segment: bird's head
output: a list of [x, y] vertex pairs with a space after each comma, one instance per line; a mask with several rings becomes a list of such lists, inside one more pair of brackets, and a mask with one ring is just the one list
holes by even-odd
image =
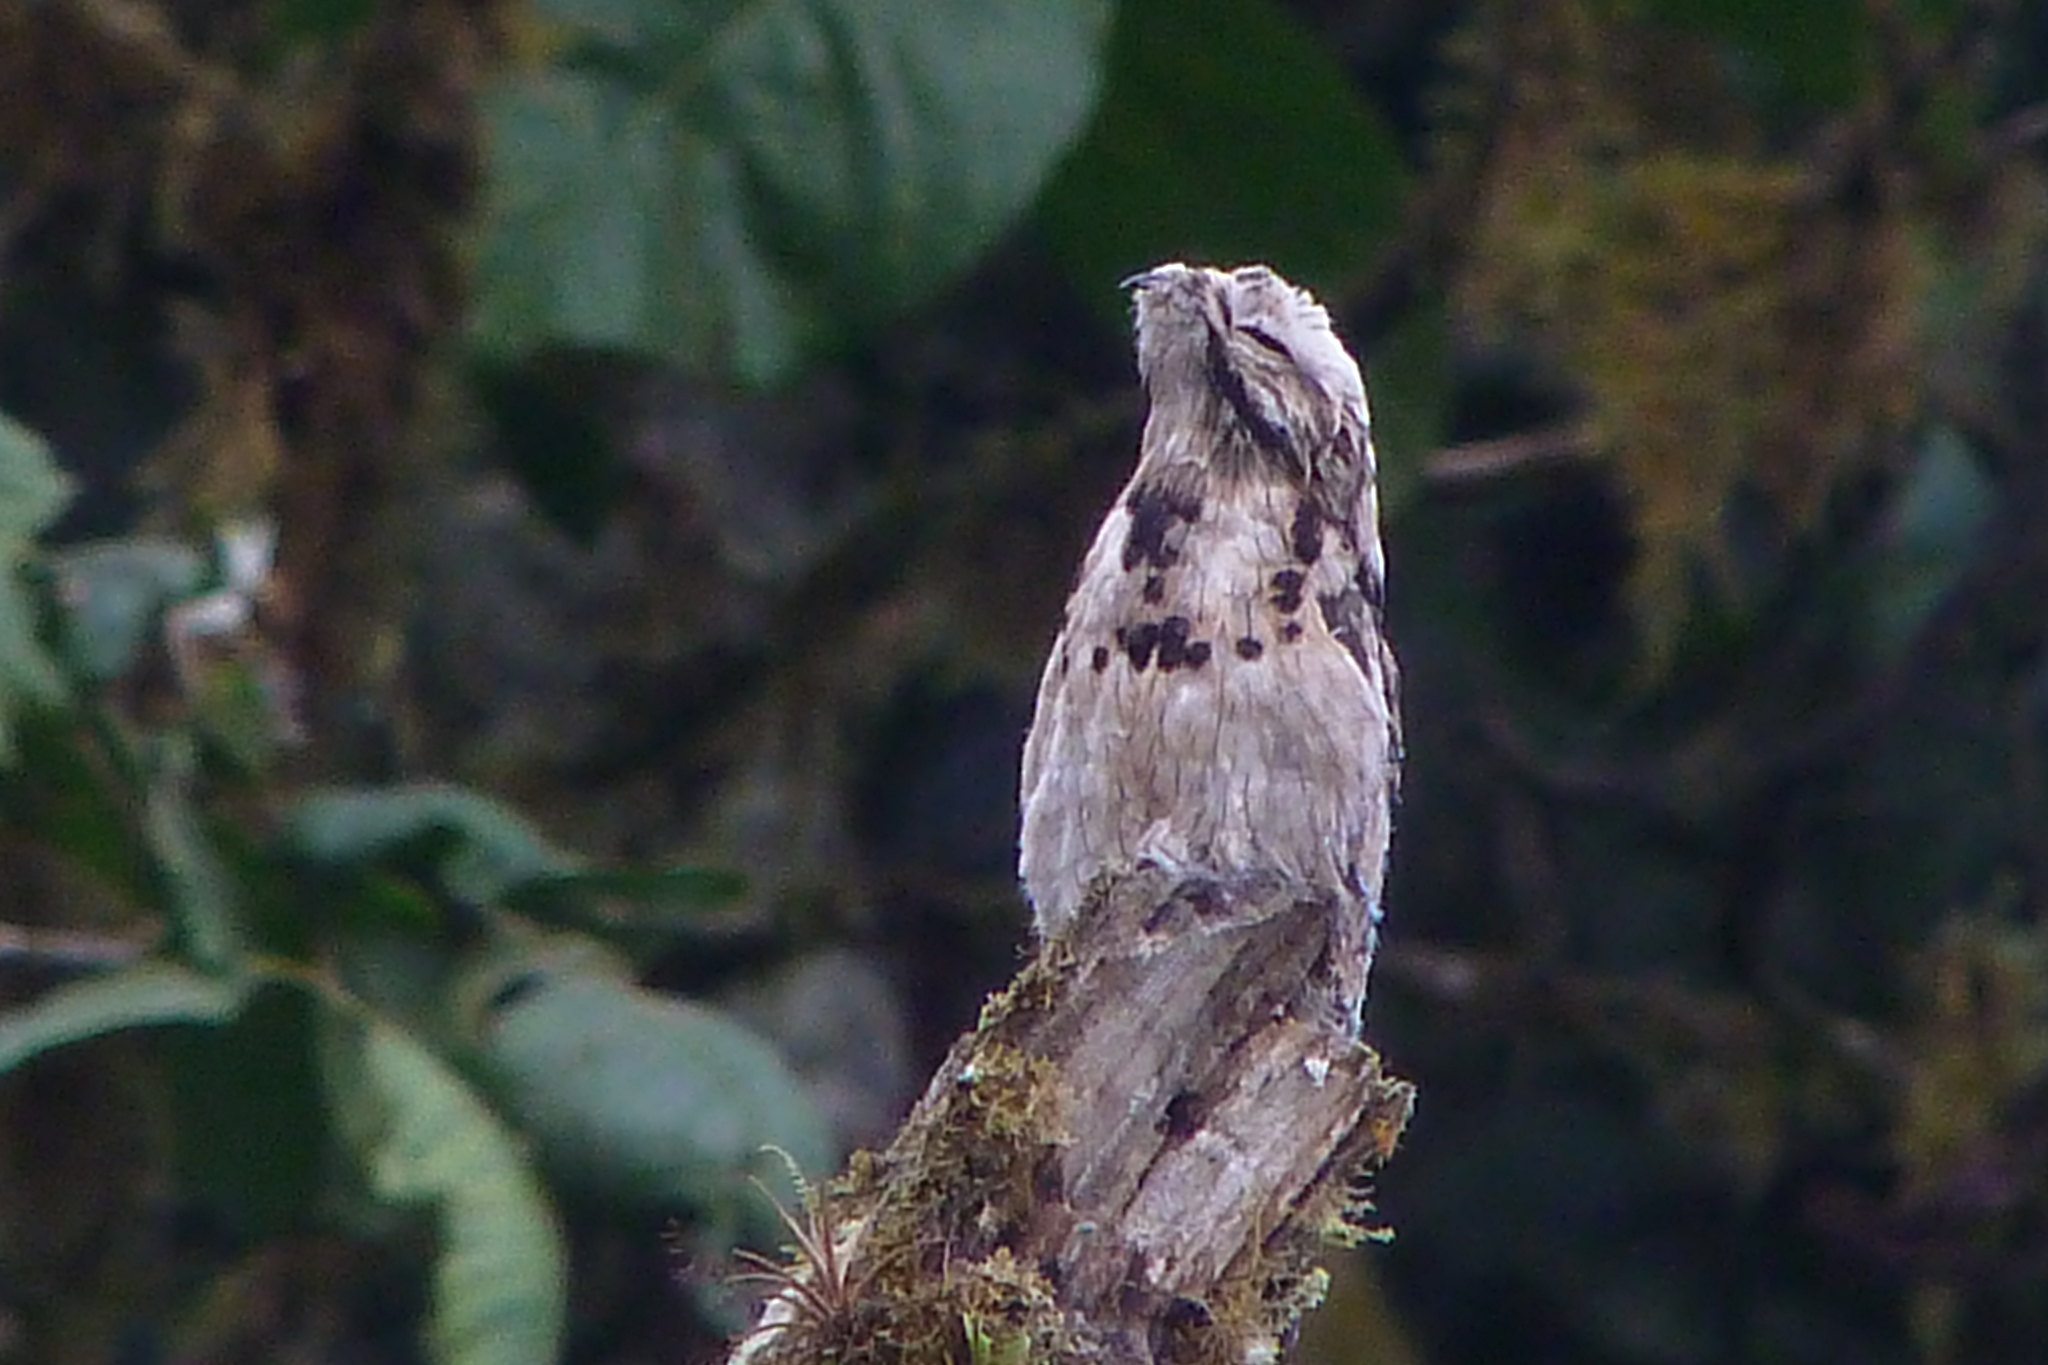
[[1358, 367], [1335, 334], [1325, 309], [1309, 294], [1262, 265], [1224, 270], [1169, 262], [1124, 281], [1133, 296], [1138, 365], [1156, 420], [1216, 428], [1214, 447], [1227, 460], [1262, 458], [1277, 463], [1298, 479], [1313, 481], [1352, 471], [1372, 474], [1365, 390]]

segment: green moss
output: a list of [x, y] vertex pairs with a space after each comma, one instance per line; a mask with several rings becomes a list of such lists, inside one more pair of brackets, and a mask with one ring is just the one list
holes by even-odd
[[1007, 987], [993, 995], [985, 1002], [978, 1021], [978, 1030], [983, 1035], [1022, 1016], [1048, 1013], [1061, 996], [1074, 958], [1063, 938], [1048, 944]]
[[[989, 1039], [987, 1024], [972, 1058], [941, 1097], [921, 1109], [886, 1156], [858, 1155], [838, 1183], [829, 1206], [819, 1210], [842, 1240], [857, 1226], [856, 1273], [825, 1292], [816, 1289], [836, 1274], [827, 1257], [810, 1255], [791, 1269], [813, 1292], [795, 1292], [794, 1321], [767, 1329], [748, 1359], [758, 1365], [831, 1360], [839, 1365], [956, 1365], [961, 1360], [1053, 1362], [1084, 1357], [1047, 1281], [1034, 1269], [1017, 1261], [1005, 1243], [1020, 1233], [1039, 1204], [1065, 1138], [1059, 1073], [1051, 1063]], [[1012, 990], [1013, 1005], [990, 1004], [990, 1012], [1006, 1018], [1018, 996], [1037, 989], [1029, 971]]]

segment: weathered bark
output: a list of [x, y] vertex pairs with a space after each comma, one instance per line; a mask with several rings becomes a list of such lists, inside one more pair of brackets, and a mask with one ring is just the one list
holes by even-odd
[[986, 1009], [978, 1029], [958, 1042], [887, 1153], [859, 1159], [838, 1189], [810, 1210], [814, 1244], [735, 1361], [1103, 1361], [1145, 1363], [1271, 1360], [1325, 1283], [1313, 1260], [1329, 1240], [1354, 1240], [1370, 1231], [1364, 1180], [1390, 1154], [1412, 1106], [1411, 1087], [1383, 1076], [1376, 1054], [1350, 1036], [1352, 971], [1333, 971], [1334, 948], [1362, 941], [1345, 908], [1272, 878], [1185, 882], [1149, 867], [1108, 887]]

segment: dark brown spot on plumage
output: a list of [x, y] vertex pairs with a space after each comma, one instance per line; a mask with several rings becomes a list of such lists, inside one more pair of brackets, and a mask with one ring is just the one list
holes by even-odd
[[1212, 655], [1212, 645], [1207, 641], [1198, 640], [1189, 643], [1186, 652], [1186, 666], [1193, 671], [1206, 665]]
[[1156, 605], [1163, 602], [1165, 594], [1163, 575], [1153, 574], [1147, 577], [1141, 592], [1142, 600], [1147, 603]]
[[1174, 615], [1164, 619], [1158, 626], [1158, 665], [1163, 672], [1172, 672], [1187, 662], [1188, 635], [1192, 624], [1185, 616]]
[[1134, 571], [1141, 563], [1159, 571], [1170, 568], [1179, 561], [1179, 543], [1186, 525], [1192, 525], [1201, 515], [1201, 499], [1160, 485], [1144, 485], [1132, 490], [1125, 504], [1130, 517], [1130, 523], [1120, 561], [1125, 572]]
[[1239, 639], [1235, 642], [1235, 652], [1239, 658], [1248, 661], [1255, 660], [1261, 657], [1264, 651], [1264, 644], [1256, 638], [1247, 636]]
[[1324, 519], [1313, 499], [1304, 497], [1298, 502], [1290, 532], [1291, 549], [1295, 558], [1303, 564], [1313, 565], [1321, 555], [1324, 536]]
[[1287, 569], [1274, 574], [1271, 581], [1271, 587], [1273, 591], [1272, 604], [1284, 613], [1293, 613], [1299, 609], [1303, 600], [1302, 589], [1305, 580], [1303, 574], [1297, 570]]
[[1110, 650], [1103, 646], [1097, 646], [1092, 650], [1091, 661], [1091, 667], [1094, 672], [1100, 673], [1106, 670], [1110, 659]]
[[1299, 622], [1289, 621], [1282, 625], [1280, 635], [1283, 642], [1292, 643], [1297, 641], [1302, 637], [1303, 629]]
[[1119, 627], [1116, 632], [1117, 643], [1128, 655], [1135, 670], [1141, 672], [1150, 665], [1154, 650], [1160, 643], [1161, 629], [1159, 623], [1145, 622], [1129, 628]]

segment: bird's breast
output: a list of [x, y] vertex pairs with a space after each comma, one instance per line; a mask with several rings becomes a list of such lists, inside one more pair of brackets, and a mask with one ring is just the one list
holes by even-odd
[[1045, 677], [1026, 755], [1021, 869], [1035, 905], [1069, 909], [1098, 872], [1143, 858], [1219, 869], [1265, 867], [1321, 880], [1357, 880], [1359, 849], [1384, 828], [1391, 763], [1391, 697], [1344, 631], [1341, 606], [1359, 597], [1357, 536], [1283, 481], [1194, 490], [1134, 483], [1110, 514], [1089, 553]]

